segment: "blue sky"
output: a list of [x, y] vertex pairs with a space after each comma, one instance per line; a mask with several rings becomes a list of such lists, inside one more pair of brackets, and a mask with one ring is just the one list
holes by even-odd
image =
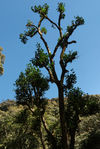
[[[39, 1], [33, 0], [16, 0], [18, 1], [12, 0], [0, 0], [0, 46], [2, 46], [4, 50], [2, 54], [5, 54], [6, 58], [4, 66], [4, 75], [0, 77], [0, 101], [2, 101], [8, 99], [15, 99], [14, 87], [14, 83], [18, 77], [21, 71], [24, 71], [31, 58], [34, 57], [34, 52], [36, 47], [36, 43], [41, 40], [38, 40], [38, 35], [35, 39], [30, 39], [26, 45], [22, 44], [19, 38], [19, 34], [24, 32], [25, 28], [25, 24], [27, 23], [27, 20], [32, 20], [34, 23], [38, 21], [38, 17], [34, 15], [30, 8], [36, 4], [42, 3], [40, 4], [48, 3], [50, 6], [50, 10], [49, 14], [50, 18], [54, 18], [52, 19], [56, 21], [57, 19], [57, 13], [55, 10], [57, 3], [62, 1], [56, 0], [54, 1], [50, 0], [46, 1], [40, 0]], [[77, 82], [76, 86], [79, 86], [85, 93], [94, 94], [100, 94], [100, 67], [99, 69], [100, 63], [100, 7], [99, 9], [100, 4], [100, 0], [95, 0], [97, 1], [91, 0], [86, 0], [82, 1], [78, 0], [63, 0], [63, 1], [66, 5], [66, 17], [65, 21], [62, 22], [64, 29], [68, 24], [69, 26], [71, 21], [76, 15], [82, 16], [85, 20], [85, 25], [78, 28], [75, 32], [71, 38], [77, 41], [77, 44], [73, 45], [68, 48], [71, 50], [77, 50], [78, 52], [78, 58], [70, 67], [74, 68], [75, 71], [77, 75]], [[47, 38], [50, 44], [50, 48], [52, 49], [55, 42], [56, 42], [57, 36], [56, 32], [49, 29], [48, 33]], [[55, 86], [51, 85], [50, 91], [45, 94], [49, 98], [57, 97], [57, 91]], [[59, 72], [58, 68], [57, 66], [57, 71]]]

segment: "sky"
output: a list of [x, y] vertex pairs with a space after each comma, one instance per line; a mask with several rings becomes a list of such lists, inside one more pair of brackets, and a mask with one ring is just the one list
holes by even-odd
[[[71, 20], [73, 20], [74, 16], [81, 16], [85, 19], [85, 24], [77, 29], [72, 36], [70, 40], [72, 39], [78, 42], [74, 45], [70, 45], [69, 50], [78, 50], [78, 57], [73, 64], [70, 65], [69, 68], [73, 68], [76, 73], [77, 77], [77, 82], [76, 86], [80, 87], [84, 93], [93, 94], [100, 94], [100, 37], [100, 0], [86, 0], [82, 1], [78, 0], [61, 0], [63, 1], [55, 0], [56, 1], [48, 0], [47, 1], [41, 0], [37, 1], [37, 0], [9, 0], [10, 1], [4, 0], [0, 0], [0, 46], [3, 47], [3, 54], [5, 54], [4, 74], [0, 78], [0, 102], [9, 99], [15, 99], [15, 94], [14, 90], [15, 88], [14, 84], [20, 73], [20, 72], [25, 70], [27, 64], [29, 63], [30, 59], [34, 57], [36, 47], [36, 43], [41, 41], [37, 35], [35, 39], [30, 39], [25, 45], [21, 42], [19, 38], [19, 34], [24, 32], [26, 28], [25, 26], [28, 20], [33, 20], [34, 24], [38, 22], [38, 16], [34, 14], [31, 10], [31, 6], [48, 3], [50, 7], [48, 16], [53, 19], [56, 23], [58, 15], [56, 11], [58, 1], [59, 2], [64, 2], [66, 7], [66, 16], [65, 21], [62, 22], [62, 26], [66, 32], [66, 26], [71, 24]], [[58, 33], [54, 30], [53, 30], [48, 26], [51, 25], [46, 23], [46, 26], [49, 27], [47, 36], [44, 36], [49, 43], [52, 50], [54, 46], [58, 37]], [[51, 84], [50, 89], [45, 95], [46, 97], [51, 98], [57, 97], [58, 95], [57, 89], [55, 85]], [[59, 76], [60, 70], [57, 64], [56, 69]], [[57, 61], [57, 56], [56, 59]]]

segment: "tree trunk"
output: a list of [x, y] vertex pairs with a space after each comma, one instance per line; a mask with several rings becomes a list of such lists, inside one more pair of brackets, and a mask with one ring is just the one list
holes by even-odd
[[70, 135], [71, 136], [70, 145], [70, 149], [74, 149], [75, 141], [75, 131], [72, 131]]
[[48, 136], [48, 140], [50, 143], [52, 147], [52, 149], [58, 149], [56, 139], [55, 138], [49, 130], [47, 129], [46, 124], [42, 116], [41, 119], [41, 120], [45, 130]]
[[45, 146], [43, 139], [41, 127], [41, 123], [40, 125], [40, 138], [43, 149], [46, 149]]
[[65, 112], [64, 108], [65, 110], [64, 105], [64, 97], [63, 88], [60, 84], [58, 87], [59, 104], [59, 108], [60, 120], [61, 131], [62, 135], [61, 141], [62, 147], [62, 149], [68, 149], [67, 136], [67, 130], [65, 120]]

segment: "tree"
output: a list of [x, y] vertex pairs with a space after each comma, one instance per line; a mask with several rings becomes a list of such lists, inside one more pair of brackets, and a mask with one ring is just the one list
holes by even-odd
[[70, 139], [69, 143], [70, 145], [70, 149], [74, 149], [75, 141], [75, 136], [77, 129], [78, 131], [79, 125], [79, 124], [81, 121], [80, 117], [89, 116], [90, 116], [99, 112], [100, 111], [99, 98], [95, 96], [90, 95], [86, 95], [82, 92], [80, 88], [71, 88], [66, 94], [67, 100], [67, 104], [65, 110], [66, 115], [65, 116], [67, 124], [69, 137]]
[[44, 123], [43, 118], [43, 117], [45, 110], [45, 103], [46, 103], [43, 97], [45, 91], [48, 90], [49, 86], [46, 78], [43, 77], [39, 69], [35, 67], [32, 66], [32, 64], [29, 64], [27, 67], [27, 68], [24, 73], [21, 72], [19, 77], [16, 81], [15, 83], [16, 87], [15, 92], [16, 92], [16, 96], [17, 104], [19, 104], [26, 105], [30, 111], [35, 117], [35, 121], [34, 125], [35, 123], [34, 129], [35, 127], [34, 131], [36, 129], [41, 140], [42, 146], [43, 144], [43, 149], [45, 149], [45, 148], [42, 137], [41, 128], [41, 124], [42, 120]]
[[0, 48], [0, 74], [1, 76], [4, 72], [3, 66], [5, 58], [5, 57], [2, 53], [3, 48], [1, 46]]
[[81, 113], [81, 112], [85, 104], [84, 103], [83, 96], [83, 92], [78, 88], [72, 88], [67, 94], [67, 104], [65, 112], [66, 114], [65, 116], [67, 124], [69, 137], [70, 138], [69, 141], [70, 139], [69, 143], [70, 149], [74, 149], [75, 141], [75, 135], [78, 128], [78, 125], [80, 121], [79, 115], [80, 117]]
[[35, 118], [36, 123], [35, 121], [36, 126], [34, 128], [35, 130], [38, 126], [38, 136], [40, 137], [41, 143], [43, 147], [43, 149], [45, 149], [45, 145], [43, 139], [43, 134], [41, 130], [42, 124], [47, 135], [47, 139], [52, 149], [57, 149], [56, 140], [56, 139], [53, 135], [49, 130], [47, 127], [46, 123], [43, 116], [44, 116], [45, 111], [45, 107], [47, 103], [47, 99], [46, 101], [44, 97], [43, 99], [43, 96], [46, 90], [48, 90], [49, 87], [47, 78], [45, 78], [37, 67], [32, 66], [32, 64], [29, 64], [26, 69], [24, 74], [22, 71], [19, 77], [16, 81], [15, 83], [16, 87], [15, 91], [16, 93], [16, 99], [18, 104], [26, 105], [33, 115], [33, 116], [37, 118]]
[[[66, 27], [66, 30], [64, 34], [63, 35], [62, 29], [61, 22], [65, 17], [65, 5], [61, 2], [62, 3], [58, 3], [58, 5], [57, 10], [59, 14], [58, 21], [57, 23], [48, 17], [48, 11], [49, 7], [47, 4], [31, 7], [31, 10], [35, 13], [39, 14], [40, 18], [37, 26], [31, 21], [28, 22], [26, 26], [27, 28], [27, 32], [26, 30], [24, 34], [20, 34], [20, 38], [21, 40], [25, 45], [26, 41], [27, 43], [28, 37], [33, 37], [37, 34], [38, 34], [44, 45], [46, 50], [46, 53], [45, 50], [41, 48], [40, 44], [37, 45], [37, 49], [35, 54], [35, 58], [33, 58], [32, 63], [36, 66], [40, 68], [45, 68], [47, 71], [49, 75], [49, 80], [51, 83], [55, 83], [58, 89], [59, 105], [60, 124], [61, 128], [62, 138], [61, 140], [62, 144], [62, 149], [68, 149], [67, 130], [67, 128], [65, 120], [65, 116], [64, 97], [64, 81], [65, 77], [68, 73], [67, 65], [70, 63], [72, 63], [75, 58], [76, 60], [77, 55], [77, 51], [71, 52], [73, 51], [66, 52], [66, 50], [70, 44], [76, 43], [76, 41], [75, 40], [69, 41], [69, 39], [70, 37], [77, 28], [79, 26], [84, 24], [84, 20], [83, 18], [78, 16], [73, 20], [72, 21], [71, 25]], [[54, 29], [54, 27], [58, 30], [59, 34], [59, 37], [57, 42], [52, 53], [47, 42], [43, 34], [45, 34], [47, 33], [47, 29], [44, 27], [42, 27], [42, 22], [43, 24], [44, 20], [49, 22], [52, 26]], [[57, 51], [59, 51], [60, 55], [58, 59], [61, 69], [61, 75], [59, 80], [58, 74], [55, 68], [56, 63], [54, 59], [56, 55]], [[72, 84], [68, 84], [69, 89], [70, 87], [70, 85]], [[61, 48], [61, 50], [58, 49]]]

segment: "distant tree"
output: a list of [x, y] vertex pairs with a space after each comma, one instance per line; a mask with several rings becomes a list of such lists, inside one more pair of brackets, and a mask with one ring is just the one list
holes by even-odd
[[[35, 58], [33, 58], [32, 63], [40, 68], [45, 68], [47, 71], [49, 75], [49, 80], [51, 83], [55, 83], [58, 89], [59, 105], [60, 124], [61, 128], [62, 140], [61, 138], [62, 149], [68, 149], [67, 132], [67, 128], [65, 120], [65, 116], [64, 97], [64, 81], [66, 74], [68, 74], [69, 71], [66, 68], [68, 64], [73, 62], [74, 58], [75, 60], [77, 56], [77, 52], [75, 50], [74, 52], [70, 51], [66, 53], [66, 50], [70, 44], [76, 43], [76, 41], [75, 40], [69, 41], [70, 38], [73, 33], [77, 28], [79, 26], [84, 24], [84, 20], [83, 18], [78, 16], [74, 18], [76, 19], [74, 20], [72, 20], [72, 22], [70, 26], [66, 26], [66, 29], [64, 34], [62, 31], [63, 29], [61, 25], [61, 21], [65, 18], [65, 5], [61, 2], [62, 3], [58, 3], [57, 12], [58, 10], [59, 15], [57, 23], [56, 23], [51, 19], [48, 16], [48, 11], [49, 7], [47, 4], [31, 7], [31, 10], [35, 13], [39, 14], [40, 18], [38, 22], [38, 25], [36, 25], [31, 21], [28, 22], [26, 26], [28, 30], [23, 34], [20, 34], [20, 38], [23, 43], [26, 43], [28, 39], [28, 37], [33, 37], [37, 34], [38, 34], [44, 45], [47, 52], [45, 54], [45, 50], [41, 48], [40, 44], [37, 45], [37, 49], [35, 54]], [[59, 37], [57, 42], [56, 43], [54, 48], [53, 51], [50, 50], [49, 45], [43, 35], [47, 33], [47, 29], [44, 27], [42, 27], [42, 22], [43, 24], [44, 20], [49, 22], [52, 26], [52, 27], [57, 29], [59, 33]], [[57, 60], [58, 60], [59, 63], [61, 68], [61, 75], [59, 79], [55, 66], [56, 66], [55, 58], [56, 54], [59, 50], [60, 55]], [[71, 83], [67, 86], [70, 88]]]
[[83, 99], [84, 105], [82, 109], [84, 110], [81, 110], [81, 115], [84, 116], [92, 115], [98, 113], [100, 110], [100, 103], [99, 105], [100, 100], [98, 96], [92, 95], [86, 95], [82, 97], [84, 98]]
[[66, 111], [65, 109], [66, 116], [65, 116], [66, 118], [67, 126], [69, 137], [70, 138], [69, 141], [69, 149], [74, 149], [75, 141], [75, 134], [78, 128], [78, 125], [80, 121], [79, 117], [81, 113], [82, 108], [84, 107], [84, 103], [83, 99], [82, 95], [83, 97], [83, 92], [78, 88], [73, 88], [68, 92], [67, 97], [67, 102]]
[[69, 90], [70, 91], [66, 93], [67, 101], [67, 105], [65, 111], [66, 115], [65, 116], [67, 124], [67, 127], [70, 139], [69, 138], [70, 142], [69, 140], [70, 144], [69, 142], [70, 146], [69, 149], [74, 149], [75, 141], [75, 137], [76, 131], [77, 131], [79, 127], [79, 123], [81, 122], [80, 117], [81, 115], [81, 117], [86, 116], [88, 116], [98, 113], [100, 110], [99, 98], [95, 96], [85, 95], [80, 88], [73, 88]]
[[3, 64], [4, 64], [5, 57], [2, 53], [3, 48], [1, 46], [0, 48], [0, 74], [1, 76], [4, 72]]

